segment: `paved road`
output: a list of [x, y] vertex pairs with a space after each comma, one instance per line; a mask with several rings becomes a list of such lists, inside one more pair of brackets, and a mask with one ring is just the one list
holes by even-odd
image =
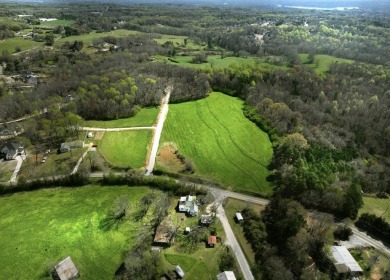
[[255, 278], [254, 277], [250, 269], [249, 263], [248, 263], [242, 250], [238, 242], [230, 225], [226, 216], [224, 208], [220, 205], [217, 209], [217, 216], [220, 220], [223, 226], [224, 230], [226, 234], [226, 240], [225, 244], [230, 246], [232, 249], [236, 257], [238, 263], [241, 269], [241, 271], [244, 277], [244, 279], [248, 280], [252, 280]]
[[89, 131], [121, 131], [138, 130], [152, 130], [157, 128], [153, 126], [148, 126], [150, 127], [133, 127], [115, 128], [105, 128], [87, 127], [80, 127], [80, 130]]
[[154, 167], [160, 140], [164, 123], [168, 113], [169, 105], [169, 100], [172, 89], [171, 87], [167, 87], [165, 97], [163, 98], [156, 128], [154, 132], [153, 139], [152, 147], [150, 155], [148, 161], [145, 175], [148, 176], [152, 174]]

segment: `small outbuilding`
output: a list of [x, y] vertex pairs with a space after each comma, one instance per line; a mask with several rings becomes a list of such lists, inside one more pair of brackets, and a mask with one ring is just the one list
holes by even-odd
[[214, 247], [217, 243], [217, 237], [215, 236], [209, 236], [208, 241], [208, 246], [210, 247]]
[[236, 280], [236, 279], [235, 275], [233, 271], [225, 271], [223, 272], [218, 274], [217, 276], [217, 280]]
[[184, 231], [185, 235], [186, 234], [190, 233], [191, 229], [190, 227], [186, 227]]
[[178, 265], [175, 267], [175, 271], [177, 275], [181, 278], [182, 278], [186, 275], [185, 274], [182, 268]]
[[79, 272], [77, 268], [75, 266], [71, 258], [69, 256], [66, 258], [57, 265], [55, 267], [55, 271], [58, 276], [60, 279], [61, 280], [71, 280], [79, 278]]
[[236, 221], [239, 223], [241, 223], [243, 221], [243, 217], [241, 213], [239, 212], [237, 212], [235, 216]]
[[199, 221], [201, 225], [208, 226], [213, 222], [213, 218], [212, 215], [201, 215], [200, 220], [201, 221]]

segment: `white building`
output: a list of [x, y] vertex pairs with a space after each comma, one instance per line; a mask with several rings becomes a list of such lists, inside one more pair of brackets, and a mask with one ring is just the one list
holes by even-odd
[[233, 271], [225, 271], [217, 275], [217, 279], [220, 280], [236, 280], [236, 279], [235, 275]]
[[180, 198], [179, 203], [179, 212], [185, 212], [189, 214], [191, 216], [196, 216], [198, 213], [198, 206], [196, 202], [196, 196], [192, 196], [188, 195]]
[[362, 269], [350, 253], [345, 246], [332, 246], [331, 252], [332, 252], [333, 261], [336, 269], [338, 273], [350, 273], [353, 275], [362, 273], [363, 271]]

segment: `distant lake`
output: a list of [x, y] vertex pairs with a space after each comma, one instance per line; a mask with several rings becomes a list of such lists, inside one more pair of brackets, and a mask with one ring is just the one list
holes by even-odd
[[355, 10], [360, 8], [358, 7], [338, 7], [330, 8], [320, 7], [316, 7], [298, 6], [286, 6], [278, 5], [278, 7], [292, 8], [299, 9], [307, 9], [324, 10], [341, 10], [339, 11], [348, 10]]

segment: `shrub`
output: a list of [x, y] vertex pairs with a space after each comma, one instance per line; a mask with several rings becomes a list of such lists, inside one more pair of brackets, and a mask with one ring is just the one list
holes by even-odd
[[345, 226], [338, 225], [334, 231], [333, 234], [335, 239], [341, 240], [346, 241], [344, 240], [349, 240], [349, 237], [353, 234], [351, 229], [348, 227], [344, 225]]

